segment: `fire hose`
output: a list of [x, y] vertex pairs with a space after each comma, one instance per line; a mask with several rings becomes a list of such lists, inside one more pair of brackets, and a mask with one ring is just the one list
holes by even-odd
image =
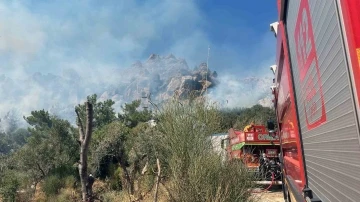
[[270, 185], [265, 189], [257, 191], [253, 190], [252, 189], [251, 193], [259, 193], [267, 191], [271, 188], [274, 183], [275, 179], [275, 175], [274, 172], [271, 172], [272, 177]]

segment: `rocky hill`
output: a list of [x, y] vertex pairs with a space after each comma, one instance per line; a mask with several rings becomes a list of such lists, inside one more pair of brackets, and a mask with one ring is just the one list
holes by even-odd
[[119, 111], [122, 104], [136, 99], [140, 99], [145, 96], [150, 98], [153, 102], [158, 103], [168, 99], [174, 96], [182, 98], [187, 98], [190, 94], [198, 96], [204, 95], [205, 89], [209, 89], [209, 97], [215, 101], [229, 103], [224, 107], [231, 107], [248, 106], [260, 102], [261, 104], [268, 105], [268, 100], [262, 100], [269, 95], [270, 78], [259, 78], [253, 77], [245, 78], [227, 77], [223, 75], [218, 76], [217, 72], [208, 70], [206, 63], [201, 63], [195, 69], [190, 69], [184, 59], [177, 58], [173, 55], [163, 56], [152, 54], [147, 60], [142, 62], [138, 61], [126, 69], [114, 69], [108, 76], [109, 80], [105, 79], [96, 82], [73, 70], [64, 71], [61, 75], [46, 74], [36, 73], [24, 79], [18, 79], [10, 78], [5, 75], [0, 75], [0, 98], [3, 102], [0, 106], [0, 117], [2, 117], [10, 111], [14, 111], [20, 115], [27, 115], [33, 110], [45, 109], [63, 118], [74, 121], [74, 106], [84, 101], [87, 96], [96, 93], [100, 100], [111, 99], [115, 101], [115, 108]]
[[150, 96], [151, 100], [159, 102], [160, 101], [166, 100], [173, 96], [176, 96], [185, 98], [191, 93], [199, 96], [203, 94], [205, 89], [215, 87], [217, 83], [217, 73], [207, 69], [206, 63], [201, 63], [197, 69], [190, 69], [184, 59], [177, 59], [174, 55], [162, 56], [153, 54], [143, 63], [139, 61], [135, 63], [130, 67], [118, 73], [126, 76], [126, 79], [122, 80], [122, 82], [108, 88], [105, 92], [101, 94], [100, 99], [108, 99], [110, 98], [116, 101], [123, 101], [127, 102], [136, 99], [140, 99], [144, 96]]

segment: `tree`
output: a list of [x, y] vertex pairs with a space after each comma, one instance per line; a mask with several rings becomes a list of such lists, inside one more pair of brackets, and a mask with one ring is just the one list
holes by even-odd
[[124, 113], [118, 115], [119, 120], [129, 127], [132, 128], [136, 127], [140, 122], [146, 122], [150, 120], [151, 118], [151, 111], [147, 110], [139, 111], [138, 108], [140, 107], [141, 101], [139, 100], [135, 100], [128, 104], [127, 102], [122, 108], [123, 112]]
[[0, 132], [0, 154], [8, 154], [11, 150], [11, 144], [9, 138], [8, 140], [8, 135], [6, 133]]
[[[106, 100], [102, 102], [98, 102], [96, 93], [92, 95], [87, 97], [87, 102], [89, 102], [93, 107], [93, 119], [94, 117], [93, 124], [93, 128], [95, 129], [100, 128], [110, 123], [116, 119], [116, 114], [112, 106], [116, 103], [110, 99]], [[86, 119], [86, 108], [85, 104], [80, 104], [76, 107], [77, 109], [81, 119], [84, 120]]]
[[263, 125], [267, 126], [266, 125], [268, 118], [273, 118], [271, 119], [276, 120], [275, 117], [275, 113], [274, 109], [266, 107], [264, 107], [260, 105], [255, 105], [250, 108], [243, 109], [243, 110], [237, 118], [237, 119], [233, 127], [240, 130], [244, 129], [244, 127], [252, 122], [256, 124]]
[[13, 144], [13, 149], [16, 150], [20, 148], [27, 143], [27, 140], [30, 136], [30, 134], [28, 130], [24, 128], [19, 128], [10, 134], [11, 140]]
[[32, 179], [35, 185], [40, 181], [52, 173], [57, 172], [65, 167], [71, 168], [77, 160], [77, 155], [73, 155], [77, 153], [77, 143], [75, 137], [75, 131], [68, 121], [60, 119], [55, 116], [51, 116], [48, 112], [44, 110], [32, 111], [30, 116], [24, 118], [30, 126], [28, 129], [30, 136], [26, 144], [14, 154], [14, 167], [27, 173]]
[[19, 120], [18, 120], [16, 112], [13, 110], [7, 113], [4, 117], [0, 119], [0, 154], [8, 154], [13, 152], [20, 148], [20, 147], [26, 143], [26, 139], [29, 135], [29, 134], [26, 130], [22, 128], [18, 128], [19, 126]]
[[[131, 146], [128, 140], [130, 132], [129, 128], [128, 128], [122, 123], [117, 121], [107, 125], [100, 130], [96, 131], [97, 132], [93, 135], [97, 137], [97, 142], [94, 142], [93, 148], [95, 149], [92, 156], [93, 163], [96, 169], [97, 170], [104, 165], [101, 164], [105, 158], [108, 164], [112, 162], [116, 162], [123, 171], [123, 179], [125, 179], [130, 194], [134, 193], [134, 187], [133, 182], [127, 169], [130, 165], [128, 155], [128, 151], [130, 150]], [[123, 187], [125, 184], [123, 182]]]
[[93, 123], [93, 105], [89, 102], [85, 102], [86, 112], [86, 122], [85, 129], [83, 123], [83, 119], [81, 119], [81, 115], [79, 114], [79, 110], [80, 109], [76, 108], [75, 111], [77, 115], [77, 121], [79, 132], [80, 154], [80, 161], [78, 166], [79, 168], [79, 173], [81, 181], [82, 199], [84, 202], [87, 201], [88, 197], [92, 200], [92, 188], [91, 186], [87, 186], [88, 180], [88, 175], [87, 171], [88, 163], [87, 165], [88, 151], [89, 145], [91, 140]]
[[6, 115], [4, 117], [0, 118], [0, 131], [4, 132], [5, 133], [11, 133], [15, 131], [18, 127], [18, 124], [19, 122], [17, 114], [15, 110], [10, 110], [12, 111], [8, 111]]
[[221, 131], [218, 132], [227, 132], [230, 128], [234, 127], [234, 125], [236, 122], [238, 118], [242, 113], [245, 109], [241, 108], [234, 108], [230, 109], [224, 109], [220, 111], [221, 121]]
[[20, 185], [20, 182], [16, 175], [13, 171], [9, 170], [7, 170], [7, 172], [2, 176], [0, 176], [0, 193], [5, 201], [9, 201], [14, 202], [16, 198], [17, 191]]

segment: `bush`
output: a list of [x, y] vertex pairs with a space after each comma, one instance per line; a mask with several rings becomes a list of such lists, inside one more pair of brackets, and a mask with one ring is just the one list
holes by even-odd
[[58, 194], [60, 189], [63, 188], [64, 184], [64, 183], [60, 178], [55, 175], [53, 175], [46, 178], [43, 184], [42, 189], [46, 195], [47, 196], [52, 196]]
[[275, 110], [272, 108], [264, 107], [260, 105], [255, 105], [252, 107], [243, 109], [243, 110], [237, 118], [237, 119], [233, 127], [237, 129], [243, 130], [245, 126], [253, 122], [256, 124], [265, 124], [265, 126], [268, 119], [268, 118], [272, 118], [273, 121], [276, 121]]
[[108, 185], [103, 181], [97, 180], [95, 180], [95, 181], [92, 188], [93, 188], [93, 194], [96, 196], [98, 196], [108, 191], [109, 191]]
[[5, 201], [15, 201], [17, 193], [17, 189], [18, 190], [20, 186], [20, 182], [15, 172], [8, 170], [2, 177], [1, 175], [0, 184], [0, 193]]
[[115, 202], [128, 201], [129, 199], [129, 198], [125, 192], [123, 191], [119, 192], [115, 191], [109, 191], [111, 192], [106, 192], [101, 195], [100, 194], [100, 199], [104, 202]]
[[59, 202], [76, 201], [81, 201], [80, 195], [76, 193], [74, 189], [70, 189], [68, 188], [66, 189], [60, 189], [59, 194], [55, 196], [51, 196], [46, 200], [48, 201], [55, 202]]
[[67, 176], [64, 180], [64, 184], [66, 188], [76, 188], [76, 178], [73, 176]]
[[247, 190], [253, 187], [253, 177], [242, 168], [241, 164], [235, 163], [223, 163], [221, 157], [214, 152], [209, 136], [219, 130], [221, 117], [216, 107], [200, 101], [194, 101], [190, 103], [182, 103], [175, 101], [164, 107], [159, 116], [159, 122], [157, 126], [154, 135], [158, 155], [161, 159], [162, 165], [165, 173], [169, 173], [169, 178], [171, 182], [170, 195], [177, 201], [190, 201], [194, 202], [213, 201], [231, 202], [238, 201], [248, 201], [250, 194]]

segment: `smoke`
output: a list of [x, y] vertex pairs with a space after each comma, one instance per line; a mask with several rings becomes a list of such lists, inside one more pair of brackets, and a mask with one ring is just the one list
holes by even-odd
[[[0, 1], [0, 118], [12, 110], [16, 110], [22, 115], [28, 116], [32, 110], [44, 109], [71, 120], [74, 116], [74, 106], [85, 101], [86, 96], [96, 93], [100, 96], [106, 90], [117, 89], [129, 82], [130, 76], [124, 73], [124, 69], [130, 67], [132, 63], [139, 60], [144, 61], [152, 52], [164, 55], [172, 53], [178, 57], [185, 58], [190, 68], [202, 62], [206, 61], [208, 44], [211, 48], [210, 69], [217, 70], [220, 77], [220, 84], [210, 96], [220, 101], [229, 100], [228, 106], [247, 105], [245, 98], [240, 104], [236, 96], [241, 93], [240, 89], [246, 89], [236, 76], [224, 75], [222, 69], [235, 70], [247, 62], [239, 60], [236, 47], [212, 44], [209, 35], [202, 29], [207, 22], [195, 1], [191, 0], [176, 1], [172, 0], [126, 1], [109, 0], [100, 3], [91, 0], [71, 1], [16, 1]], [[265, 50], [262, 38], [255, 49]], [[266, 50], [274, 49], [270, 45]], [[120, 108], [120, 101], [115, 107]], [[256, 72], [255, 68], [249, 72]], [[260, 54], [261, 59], [265, 54]]]
[[218, 79], [219, 83], [216, 87], [209, 92], [209, 97], [213, 102], [217, 102], [221, 108], [251, 107], [255, 104], [259, 104], [260, 103], [265, 106], [271, 106], [270, 99], [263, 99], [272, 97], [270, 87], [274, 77], [272, 72], [270, 71], [270, 67], [273, 63], [273, 58], [269, 58], [268, 60], [260, 61], [258, 66], [249, 66], [249, 68], [242, 68], [245, 69], [237, 73], [226, 73], [220, 74]]
[[257, 104], [259, 100], [271, 94], [270, 88], [271, 82], [271, 77], [252, 77], [240, 78], [236, 76], [232, 75], [223, 75], [218, 78], [220, 83], [216, 87], [209, 92], [209, 96], [210, 100], [219, 104], [220, 108], [231, 108], [246, 107], [250, 107], [255, 104]]
[[14, 110], [12, 110], [8, 112], [4, 116], [0, 118], [0, 133], [10, 133], [14, 131], [20, 126], [22, 126], [20, 121], [18, 120], [19, 116], [18, 112]]

